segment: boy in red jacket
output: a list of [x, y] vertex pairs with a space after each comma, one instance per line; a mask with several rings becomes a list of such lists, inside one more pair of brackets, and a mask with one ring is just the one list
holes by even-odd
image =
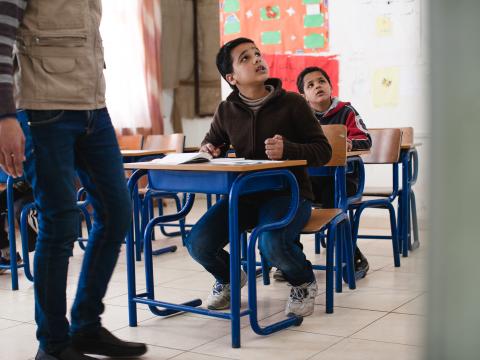
[[[341, 124], [347, 127], [347, 151], [364, 150], [368, 150], [371, 146], [371, 139], [367, 129], [361, 117], [349, 102], [342, 102], [337, 98], [332, 96], [332, 85], [328, 74], [322, 69], [318, 67], [307, 67], [297, 76], [297, 86], [298, 90], [305, 98], [313, 110], [315, 116], [322, 125]], [[330, 177], [311, 177], [312, 187], [315, 197], [315, 202], [320, 202], [324, 208], [332, 208], [334, 205], [334, 190], [333, 179]], [[369, 265], [367, 260], [357, 247], [355, 250], [355, 269], [357, 278], [363, 278], [369, 270]], [[358, 173], [347, 174], [346, 183], [347, 196], [355, 195], [358, 185]]]

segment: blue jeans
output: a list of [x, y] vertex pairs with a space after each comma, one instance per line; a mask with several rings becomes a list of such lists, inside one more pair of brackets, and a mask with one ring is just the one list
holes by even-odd
[[[56, 110], [52, 111], [26, 111], [29, 124], [21, 121], [27, 140], [27, 160], [24, 167], [25, 173], [32, 186], [39, 215], [39, 231], [34, 261], [35, 316], [38, 328], [37, 335], [41, 348], [49, 353], [61, 350], [69, 344], [70, 334], [79, 331], [94, 331], [100, 327], [100, 316], [104, 309], [102, 302], [123, 242], [131, 220], [131, 205], [125, 179], [121, 156], [113, 127], [107, 109], [87, 111]], [[74, 244], [79, 235], [80, 214], [76, 202], [76, 173], [79, 176], [94, 210], [94, 222], [84, 257], [75, 300], [71, 312], [71, 327], [66, 318], [66, 289], [68, 265]]]
[[[272, 231], [264, 232], [260, 236], [258, 244], [261, 254], [269, 264], [282, 270], [286, 278], [292, 285], [296, 286], [315, 280], [311, 265], [296, 240], [311, 214], [311, 202], [305, 199], [300, 199], [299, 208], [292, 222], [284, 228]], [[187, 247], [190, 255], [221, 283], [225, 284], [230, 282], [229, 271], [229, 253], [223, 249], [228, 243], [228, 199], [224, 198], [211, 207], [195, 225], [187, 239]], [[239, 202], [239, 231], [243, 232], [256, 226], [272, 222], [281, 218], [287, 213], [290, 203], [290, 195], [276, 195], [271, 197], [255, 196], [242, 197]]]

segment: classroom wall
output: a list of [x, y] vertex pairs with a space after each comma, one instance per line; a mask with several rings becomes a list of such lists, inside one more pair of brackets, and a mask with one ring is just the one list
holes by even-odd
[[[342, 100], [350, 101], [362, 116], [367, 126], [371, 128], [412, 126], [415, 130], [415, 141], [423, 143], [419, 149], [420, 175], [416, 187], [418, 213], [422, 224], [428, 218], [427, 197], [428, 189], [427, 162], [430, 139], [429, 123], [427, 119], [428, 111], [428, 95], [426, 86], [429, 70], [427, 46], [427, 0], [329, 0], [330, 39], [330, 51], [321, 55], [338, 55], [340, 69], [339, 96]], [[211, 118], [183, 119], [183, 127], [186, 134], [186, 142], [188, 146], [198, 146], [209, 126]], [[391, 183], [390, 170], [382, 167], [368, 169], [367, 178], [368, 185], [381, 186]], [[226, 97], [231, 90], [223, 81], [222, 86], [222, 98]], [[381, 213], [373, 213], [372, 218], [378, 216], [382, 219]]]

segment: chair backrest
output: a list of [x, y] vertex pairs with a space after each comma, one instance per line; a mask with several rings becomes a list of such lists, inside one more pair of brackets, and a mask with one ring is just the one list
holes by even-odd
[[370, 154], [361, 156], [365, 164], [385, 164], [398, 162], [399, 158], [402, 135], [402, 132], [400, 128], [384, 128], [380, 129], [368, 129], [372, 140], [372, 145], [370, 149]]
[[332, 156], [329, 162], [324, 166], [342, 166], [346, 164], [347, 155], [346, 148], [347, 132], [347, 128], [343, 125], [322, 125], [322, 129], [330, 144], [332, 148]]
[[136, 135], [117, 135], [117, 138], [119, 145], [120, 150], [138, 150], [142, 149], [143, 135], [139, 134], [134, 134]]
[[181, 133], [174, 133], [176, 134], [164, 135], [148, 135], [145, 140], [143, 145], [143, 149], [146, 150], [164, 149], [165, 150], [179, 152], [183, 152], [185, 139], [185, 135]]
[[403, 127], [401, 128], [400, 128], [402, 132], [402, 143], [401, 141], [402, 146], [407, 146], [412, 147], [414, 143], [414, 131], [413, 127]]

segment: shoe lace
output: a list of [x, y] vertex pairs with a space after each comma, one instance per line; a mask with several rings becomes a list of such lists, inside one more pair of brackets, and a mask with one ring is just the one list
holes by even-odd
[[294, 301], [300, 302], [304, 300], [308, 295], [308, 291], [306, 288], [302, 287], [300, 287], [292, 286], [290, 293], [290, 298]]
[[225, 285], [226, 284], [219, 283], [221, 282], [216, 281], [213, 287], [213, 291], [212, 291], [214, 295], [218, 295], [222, 293], [224, 289]]

